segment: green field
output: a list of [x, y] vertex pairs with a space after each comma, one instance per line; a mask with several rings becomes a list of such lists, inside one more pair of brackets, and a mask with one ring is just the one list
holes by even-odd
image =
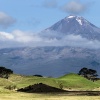
[[16, 86], [16, 89], [23, 88], [27, 86], [32, 85], [38, 83], [42, 83], [55, 87], [59, 88], [59, 84], [61, 84], [62, 82], [63, 88], [63, 89], [70, 90], [98, 90], [99, 92], [100, 88], [99, 89], [100, 85], [100, 81], [97, 81], [93, 82], [82, 77], [76, 74], [71, 74], [65, 75], [61, 77], [57, 78], [38, 77], [32, 76], [26, 76], [14, 74], [13, 74], [11, 75], [10, 75], [9, 79], [0, 78], [0, 100], [100, 100], [100, 97], [96, 96], [95, 97], [87, 96], [69, 96], [66, 94], [60, 94], [56, 93], [52, 94], [53, 93], [45, 94], [29, 93], [25, 93], [17, 92], [14, 90], [5, 89], [5, 87], [14, 86]]
[[[16, 88], [20, 88], [24, 87], [38, 83], [42, 83], [55, 87], [59, 88], [59, 85], [62, 83], [64, 89], [77, 89], [81, 90], [79, 89], [84, 90], [92, 90], [96, 88], [100, 87], [100, 81], [97, 81], [93, 82], [89, 80], [88, 80], [85, 78], [76, 74], [71, 74], [65, 75], [61, 77], [57, 78], [52, 78], [42, 77], [28, 76], [24, 76], [14, 74], [10, 75], [10, 76], [8, 80], [2, 79], [6, 81], [5, 82], [6, 84], [4, 85], [14, 84], [18, 87]], [[8, 83], [6, 83], [7, 80]]]

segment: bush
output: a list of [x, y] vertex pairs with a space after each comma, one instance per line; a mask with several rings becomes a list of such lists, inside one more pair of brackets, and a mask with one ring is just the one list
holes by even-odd
[[16, 85], [9, 85], [4, 88], [11, 90], [15, 90], [16, 89]]

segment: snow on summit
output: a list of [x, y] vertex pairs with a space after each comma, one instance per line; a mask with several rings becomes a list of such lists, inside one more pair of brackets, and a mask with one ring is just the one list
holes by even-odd
[[78, 16], [73, 16], [71, 15], [67, 17], [69, 19], [76, 18], [76, 22], [77, 20], [79, 24], [82, 25], [82, 18]]
[[76, 16], [68, 16], [68, 18], [74, 18]]
[[82, 25], [82, 20], [80, 18], [76, 18], [76, 20], [80, 23], [78, 24]]

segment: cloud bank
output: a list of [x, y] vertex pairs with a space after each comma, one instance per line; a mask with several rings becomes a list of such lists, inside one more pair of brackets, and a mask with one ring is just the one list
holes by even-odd
[[15, 19], [3, 12], [0, 12], [0, 27], [3, 28], [7, 28], [13, 25], [16, 21]]
[[62, 36], [60, 37], [59, 35], [59, 38], [53, 35], [53, 37], [49, 36], [51, 37], [48, 36], [48, 37], [41, 36], [38, 34], [28, 32], [24, 32], [19, 30], [14, 30], [16, 31], [10, 32], [12, 33], [0, 32], [0, 48], [16, 47], [23, 47], [28, 46], [32, 47], [41, 46], [66, 46], [79, 47], [93, 49], [100, 49], [100, 41], [96, 40], [89, 40], [80, 36], [81, 35], [70, 35]]

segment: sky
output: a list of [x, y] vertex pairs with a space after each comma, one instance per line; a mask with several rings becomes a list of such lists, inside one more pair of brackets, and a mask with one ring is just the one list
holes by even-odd
[[[42, 41], [44, 43], [45, 41], [35, 34], [49, 27], [58, 21], [62, 19], [71, 14], [73, 14], [84, 17], [86, 19], [98, 27], [100, 27], [100, 0], [0, 0], [0, 44], [1, 44], [0, 48], [20, 46], [25, 46], [32, 45], [31, 42], [34, 42], [33, 45], [33, 47], [35, 42], [35, 46], [36, 46], [36, 42], [41, 45], [42, 44], [38, 43]], [[55, 40], [52, 41], [55, 42]]]

